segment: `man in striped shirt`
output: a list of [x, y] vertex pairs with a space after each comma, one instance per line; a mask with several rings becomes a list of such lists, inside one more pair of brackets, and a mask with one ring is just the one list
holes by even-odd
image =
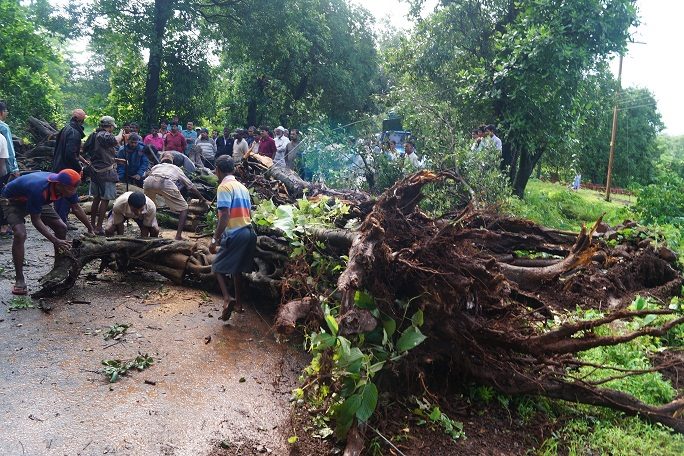
[[[240, 300], [242, 284], [242, 273], [251, 271], [257, 237], [251, 223], [251, 201], [249, 193], [246, 187], [236, 180], [234, 174], [234, 162], [231, 156], [220, 156], [216, 161], [215, 173], [219, 179], [220, 183], [217, 190], [217, 209], [218, 213], [216, 230], [210, 244], [210, 252], [216, 254], [212, 264], [212, 270], [217, 278], [224, 300], [221, 320], [227, 321], [236, 305], [240, 311], [244, 309]], [[229, 293], [225, 275], [232, 275], [235, 291], [234, 299]]]

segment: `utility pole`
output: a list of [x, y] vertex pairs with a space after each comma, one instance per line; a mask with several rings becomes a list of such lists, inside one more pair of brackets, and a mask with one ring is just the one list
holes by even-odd
[[606, 201], [610, 201], [611, 184], [612, 176], [612, 170], [613, 164], [617, 131], [618, 109], [618, 104], [621, 88], [621, 78], [623, 63], [623, 55], [621, 52], [619, 61], [618, 82], [618, 87], [616, 92], [613, 112], [612, 129], [611, 137], [609, 158], [606, 185], [606, 195], [605, 197]]

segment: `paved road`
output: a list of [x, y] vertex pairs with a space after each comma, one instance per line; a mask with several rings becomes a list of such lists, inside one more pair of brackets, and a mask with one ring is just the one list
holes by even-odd
[[[12, 271], [10, 250], [11, 240], [0, 240], [0, 267], [5, 269], [0, 280], [0, 449], [1, 455], [206, 455], [218, 441], [258, 443], [278, 454], [286, 453], [289, 416], [288, 397], [305, 360], [297, 350], [276, 342], [267, 322], [252, 308], [244, 314], [235, 314], [227, 326], [218, 321], [218, 298], [199, 291], [174, 286], [159, 276], [152, 274], [119, 275], [112, 272], [94, 276], [96, 265], [92, 265], [90, 278], [84, 272], [76, 285], [66, 296], [47, 302], [53, 309], [48, 313], [36, 308], [9, 312]], [[101, 359], [133, 359], [139, 352], [153, 356], [157, 362], [151, 367], [110, 385], [99, 372]], [[51, 245], [30, 227], [26, 273], [35, 291], [35, 280], [48, 270], [52, 262]], [[103, 332], [114, 323], [133, 324], [121, 341], [104, 341]], [[81, 304], [70, 302], [77, 300], [91, 303]]]

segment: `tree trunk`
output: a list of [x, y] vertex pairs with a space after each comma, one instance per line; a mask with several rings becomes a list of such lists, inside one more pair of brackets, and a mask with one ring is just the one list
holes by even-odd
[[168, 21], [173, 13], [172, 0], [155, 0], [154, 8], [153, 29], [150, 41], [149, 51], [150, 51], [143, 104], [143, 125], [146, 129], [155, 124], [159, 121], [159, 90], [161, 70], [164, 48], [164, 37]]
[[520, 153], [519, 162], [513, 184], [513, 194], [521, 199], [524, 198], [524, 194], [526, 186], [534, 170], [534, 168], [542, 155], [543, 151], [539, 149], [535, 154], [526, 149], [522, 149]]

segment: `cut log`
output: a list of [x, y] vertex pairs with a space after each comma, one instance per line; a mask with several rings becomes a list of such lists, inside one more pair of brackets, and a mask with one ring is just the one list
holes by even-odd
[[33, 135], [36, 144], [40, 144], [56, 135], [59, 132], [48, 123], [44, 121], [31, 116], [28, 119], [28, 128], [29, 132]]

